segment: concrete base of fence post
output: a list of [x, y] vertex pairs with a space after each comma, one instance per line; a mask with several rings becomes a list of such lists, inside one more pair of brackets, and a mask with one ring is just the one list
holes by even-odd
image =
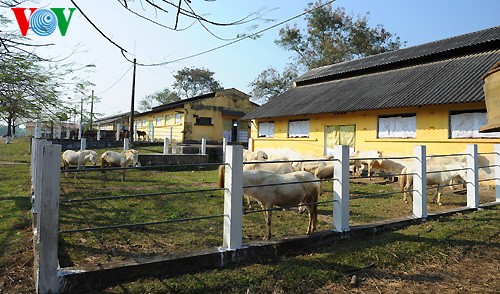
[[336, 145], [334, 148], [334, 157], [335, 159], [334, 163], [333, 198], [334, 203], [333, 208], [333, 222], [334, 230], [340, 232], [349, 231], [349, 190], [349, 146], [343, 145]]
[[467, 185], [467, 206], [471, 208], [479, 208], [479, 197], [478, 174], [478, 148], [477, 144], [467, 144], [467, 179], [466, 178]]
[[[427, 218], [427, 186], [426, 163], [426, 146], [414, 146], [414, 155], [415, 157], [414, 162], [413, 189], [413, 215], [418, 218]], [[408, 173], [412, 171], [409, 169]]]
[[243, 191], [243, 146], [228, 146], [225, 159], [225, 182], [224, 184], [226, 189], [224, 192], [224, 213], [223, 244], [223, 248], [229, 250], [234, 250], [242, 247], [242, 243]]

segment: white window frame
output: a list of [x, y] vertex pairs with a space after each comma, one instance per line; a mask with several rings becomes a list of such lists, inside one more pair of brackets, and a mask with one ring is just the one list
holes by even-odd
[[274, 123], [273, 121], [271, 122], [260, 122], [258, 125], [258, 135], [259, 139], [261, 137], [273, 138], [274, 136]]
[[182, 113], [176, 113], [175, 116], [175, 124], [182, 124]]
[[288, 124], [288, 137], [291, 138], [309, 138], [310, 127], [310, 123], [309, 120], [290, 120]]
[[410, 114], [407, 115], [382, 116], [378, 118], [378, 125], [377, 138], [416, 138], [416, 114]]
[[486, 110], [478, 110], [476, 111], [452, 112], [451, 111], [449, 116], [450, 120], [449, 127], [450, 138], [454, 139], [457, 138], [500, 138], [500, 132], [482, 133], [478, 132], [480, 127], [486, 124]]

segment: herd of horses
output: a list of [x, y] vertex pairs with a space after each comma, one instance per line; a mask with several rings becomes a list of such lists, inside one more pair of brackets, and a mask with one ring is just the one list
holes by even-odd
[[[271, 238], [271, 226], [272, 206], [287, 207], [298, 206], [307, 208], [309, 220], [307, 231], [308, 234], [316, 229], [317, 217], [317, 204], [321, 191], [320, 179], [333, 179], [333, 157], [329, 156], [312, 161], [302, 161], [292, 162], [285, 158], [280, 158], [270, 161], [266, 153], [262, 151], [252, 152], [244, 149], [243, 162], [252, 162], [243, 165], [243, 177], [244, 195], [248, 206], [251, 207], [250, 197], [257, 200], [264, 211], [264, 215], [267, 228], [265, 239]], [[359, 178], [364, 172], [371, 181], [372, 175], [378, 174], [387, 178], [397, 175], [400, 189], [404, 196], [402, 200], [406, 201], [412, 190], [414, 168], [412, 159], [391, 160], [382, 157], [382, 151], [357, 151], [350, 157], [350, 173]], [[451, 157], [428, 157], [427, 162], [427, 186], [438, 185], [433, 201], [442, 206], [441, 197], [443, 187], [454, 181], [466, 181], [466, 157], [462, 155]], [[224, 186], [224, 166], [219, 167], [219, 188]]]
[[[250, 208], [252, 199], [258, 201], [263, 210], [267, 231], [264, 239], [271, 239], [272, 208], [277, 207], [286, 208], [299, 206], [299, 210], [307, 209], [309, 221], [306, 233], [310, 233], [316, 230], [317, 222], [317, 205], [321, 190], [321, 179], [333, 179], [333, 157], [320, 158], [313, 160], [292, 162], [286, 158], [280, 158], [270, 161], [266, 153], [262, 151], [255, 152], [244, 150], [243, 157], [243, 184], [246, 203]], [[366, 172], [369, 179], [374, 174], [380, 174], [386, 177], [397, 175], [401, 192], [404, 194], [404, 201], [407, 202], [407, 197], [412, 189], [414, 168], [411, 159], [392, 160], [382, 157], [382, 151], [357, 151], [350, 157], [350, 172], [355, 176], [359, 176]], [[433, 201], [441, 205], [441, 196], [444, 186], [455, 180], [466, 180], [466, 156], [456, 156], [454, 157], [428, 157], [427, 162], [427, 185], [438, 185]], [[101, 167], [125, 167], [138, 164], [138, 150], [127, 150], [122, 152], [106, 151], [100, 157]], [[83, 169], [87, 162], [97, 165], [98, 156], [96, 152], [91, 150], [76, 151], [68, 150], [62, 154], [63, 164], [63, 169], [67, 169], [71, 165], [76, 165], [79, 169]], [[219, 168], [219, 187], [224, 188], [225, 168], [223, 164]], [[121, 172], [121, 181], [125, 180], [124, 168]]]
[[[101, 166], [102, 168], [111, 167], [127, 167], [131, 165], [137, 166], [139, 164], [138, 157], [138, 150], [130, 149], [121, 152], [109, 151], [111, 150], [106, 151], [100, 156]], [[97, 153], [92, 150], [81, 150], [77, 151], [67, 150], [62, 153], [63, 170], [68, 169], [70, 165], [75, 165], [79, 170], [84, 169], [87, 163], [91, 163], [95, 166], [97, 165], [98, 157]], [[121, 181], [125, 181], [125, 169], [121, 169]], [[105, 170], [102, 170], [105, 179], [106, 175]]]
[[[114, 141], [118, 139], [116, 137], [118, 132], [110, 130], [100, 130], [99, 133], [100, 140], [107, 141]], [[81, 137], [88, 139], [93, 139], [93, 140], [97, 139], [98, 131], [94, 129], [89, 130], [84, 130]], [[146, 140], [147, 133], [144, 131], [136, 130], [138, 140]], [[119, 139], [129, 138], [129, 130], [123, 130], [119, 132]], [[70, 139], [78, 139], [79, 134], [79, 130], [70, 130]]]

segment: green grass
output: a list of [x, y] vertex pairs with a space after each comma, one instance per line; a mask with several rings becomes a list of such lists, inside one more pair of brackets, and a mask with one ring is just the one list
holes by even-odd
[[[410, 284], [409, 287], [416, 287], [433, 279], [441, 281], [433, 285], [434, 290], [446, 287], [446, 274], [438, 270], [438, 277], [422, 269], [429, 264], [448, 266], [463, 266], [459, 264], [471, 256], [477, 258], [475, 265], [468, 268], [471, 272], [486, 267], [498, 265], [500, 239], [498, 233], [498, 225], [500, 218], [498, 207], [494, 209], [446, 218], [439, 222], [431, 222], [399, 231], [382, 234], [375, 237], [344, 240], [327, 247], [315, 248], [313, 252], [303, 252], [299, 256], [284, 257], [278, 260], [267, 260], [260, 264], [242, 265], [235, 268], [223, 269], [156, 279], [146, 278], [105, 289], [102, 293], [295, 293], [351, 293], [349, 282], [353, 273], [366, 280], [375, 279], [374, 285], [363, 285], [367, 294], [385, 289], [389, 292], [423, 292], [405, 288], [404, 284], [393, 286], [395, 282], [413, 279], [417, 285]], [[461, 273], [461, 284], [471, 283], [469, 290], [491, 293], [498, 289], [498, 272], [481, 272], [482, 278], [474, 273], [471, 281], [465, 272]], [[489, 283], [485, 285], [479, 282], [486, 279]], [[455, 293], [455, 291], [443, 291], [440, 293]], [[409, 274], [414, 271], [419, 275]]]

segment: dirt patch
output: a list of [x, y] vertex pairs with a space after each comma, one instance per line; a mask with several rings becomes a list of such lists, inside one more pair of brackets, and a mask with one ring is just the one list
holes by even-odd
[[492, 246], [490, 250], [486, 250], [479, 252], [443, 252], [441, 255], [428, 260], [416, 263], [407, 263], [401, 266], [401, 269], [392, 271], [388, 270], [368, 270], [356, 274], [359, 282], [358, 287], [352, 287], [350, 283], [352, 279], [351, 275], [344, 277], [344, 283], [331, 283], [315, 291], [315, 293], [428, 293], [432, 292], [439, 293], [497, 293], [500, 288], [499, 272], [500, 268], [500, 249]]

